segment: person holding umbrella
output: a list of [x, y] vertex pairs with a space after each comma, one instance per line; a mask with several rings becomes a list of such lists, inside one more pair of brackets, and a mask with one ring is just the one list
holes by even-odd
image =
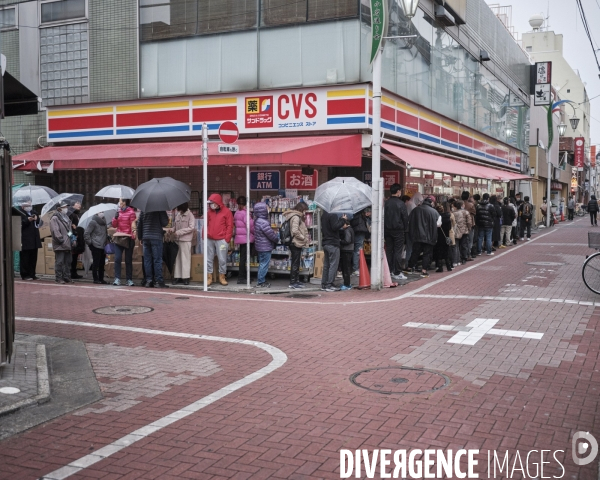
[[37, 280], [36, 273], [36, 268], [38, 253], [38, 249], [42, 247], [39, 231], [39, 216], [33, 209], [30, 201], [23, 201], [18, 209], [21, 216], [21, 241], [20, 264], [20, 275], [23, 280]]
[[[162, 271], [163, 255], [163, 244], [164, 232], [163, 228], [167, 227], [169, 220], [166, 211], [141, 212], [138, 222], [138, 231], [143, 247], [144, 267], [146, 278], [146, 282], [144, 286], [147, 288], [168, 288], [164, 282]], [[153, 273], [156, 283], [153, 282]]]
[[84, 234], [84, 230], [78, 227], [80, 218], [79, 214], [82, 206], [80, 201], [78, 201], [73, 204], [72, 211], [69, 217], [71, 221], [71, 225], [72, 231], [77, 240], [72, 250], [71, 269], [71, 279], [77, 279], [84, 278], [77, 273], [77, 263], [79, 255], [85, 251]]
[[72, 227], [71, 220], [68, 215], [68, 203], [61, 201], [56, 209], [56, 212], [50, 221], [53, 250], [55, 254], [55, 282], [61, 284], [74, 283], [70, 276], [71, 254], [73, 240], [75, 237], [72, 231]]
[[192, 242], [196, 228], [196, 221], [186, 202], [178, 206], [174, 224], [174, 229], [172, 229], [175, 235], [176, 242], [179, 248], [175, 262], [175, 266], [173, 280], [172, 284], [175, 285], [182, 282], [185, 285], [189, 285], [191, 265], [191, 254]]
[[92, 218], [86, 226], [84, 236], [86, 244], [88, 245], [92, 254], [93, 261], [92, 266], [93, 284], [108, 284], [104, 279], [105, 253], [104, 248], [107, 242], [107, 225], [104, 212], [97, 212]]
[[115, 257], [114, 268], [115, 276], [113, 285], [118, 286], [121, 284], [121, 270], [123, 254], [125, 254], [125, 259], [127, 286], [134, 286], [133, 277], [133, 267], [132, 263], [135, 235], [134, 224], [136, 221], [136, 214], [134, 209], [130, 205], [130, 199], [120, 199], [119, 203], [119, 207], [112, 221], [112, 226], [118, 229], [112, 240], [115, 246]]

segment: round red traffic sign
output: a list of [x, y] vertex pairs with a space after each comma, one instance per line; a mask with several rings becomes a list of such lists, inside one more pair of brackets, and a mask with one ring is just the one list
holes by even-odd
[[239, 135], [239, 131], [237, 126], [231, 121], [227, 121], [222, 123], [219, 129], [219, 136], [222, 141], [229, 144], [235, 143], [238, 139]]

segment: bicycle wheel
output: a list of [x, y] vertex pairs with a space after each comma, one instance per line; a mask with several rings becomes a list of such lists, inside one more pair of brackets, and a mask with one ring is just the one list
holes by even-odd
[[582, 270], [582, 276], [584, 283], [588, 289], [597, 294], [600, 294], [600, 252], [592, 255], [587, 258], [583, 265]]

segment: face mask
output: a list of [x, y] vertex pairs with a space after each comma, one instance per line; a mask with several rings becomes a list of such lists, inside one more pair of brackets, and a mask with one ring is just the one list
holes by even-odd
[[59, 214], [62, 214], [63, 212], [64, 211], [60, 208], [59, 208], [55, 211]]
[[99, 212], [98, 214], [99, 218], [102, 218], [103, 220], [104, 216], [104, 212]]
[[121, 209], [123, 211], [125, 211], [127, 208], [126, 204], [125, 206], [122, 206]]
[[28, 213], [32, 211], [32, 207], [26, 207], [25, 206], [24, 211]]
[[212, 204], [211, 202], [210, 207], [212, 210], [216, 210], [218, 208], [217, 204], [213, 203]]

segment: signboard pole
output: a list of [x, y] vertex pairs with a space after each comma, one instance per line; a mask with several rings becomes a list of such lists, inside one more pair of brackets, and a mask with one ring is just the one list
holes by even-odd
[[203, 215], [204, 219], [203, 226], [203, 289], [206, 293], [208, 290], [207, 281], [208, 277], [207, 270], [207, 263], [208, 255], [207, 257], [208, 241], [207, 235], [208, 223], [208, 209], [207, 182], [208, 150], [208, 127], [206, 123], [202, 123], [202, 151], [203, 173]]
[[551, 208], [551, 176], [551, 152], [552, 148], [550, 143], [547, 150], [547, 189], [546, 196], [547, 212], [546, 225], [549, 229], [552, 215], [551, 214], [552, 209]]
[[247, 240], [246, 257], [246, 266], [247, 278], [246, 280], [247, 288], [250, 288], [251, 267], [250, 266], [250, 244], [251, 246], [250, 237], [250, 173], [250, 168], [248, 164], [246, 167], [246, 193], [247, 197], [246, 204], [246, 236]]
[[379, 260], [381, 254], [382, 240], [379, 227], [380, 219], [379, 212], [381, 208], [379, 201], [379, 191], [382, 187], [381, 176], [381, 115], [381, 84], [382, 52], [380, 47], [375, 56], [373, 63], [373, 112], [372, 135], [372, 195], [371, 199], [372, 203], [372, 234], [371, 245], [372, 249], [371, 274], [371, 289], [376, 290], [382, 290], [381, 262]]

